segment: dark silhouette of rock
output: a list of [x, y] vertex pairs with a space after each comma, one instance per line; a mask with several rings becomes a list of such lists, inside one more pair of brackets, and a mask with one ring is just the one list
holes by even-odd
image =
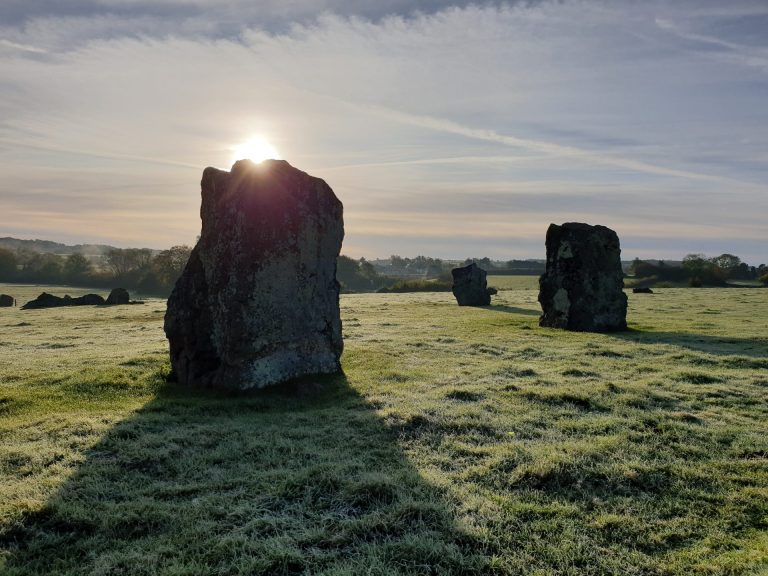
[[653, 294], [653, 290], [649, 287], [636, 287], [632, 289], [632, 292], [636, 294]]
[[485, 306], [490, 304], [490, 296], [498, 292], [493, 288], [488, 288], [486, 280], [487, 275], [486, 271], [478, 267], [475, 262], [467, 266], [452, 269], [453, 282], [452, 291], [457, 301], [460, 306]]
[[27, 302], [22, 308], [22, 310], [70, 306], [91, 305], [101, 305], [105, 303], [104, 298], [96, 294], [87, 294], [77, 298], [73, 298], [68, 295], [60, 297], [44, 292], [34, 300]]
[[111, 291], [106, 300], [106, 305], [122, 305], [130, 303], [130, 297], [129, 293], [126, 289], [122, 288], [116, 288]]
[[604, 332], [626, 330], [627, 297], [623, 290], [623, 272], [621, 267], [619, 238], [613, 230], [603, 226], [592, 226], [581, 223], [566, 223], [560, 226], [551, 223], [546, 236], [546, 271], [540, 278], [539, 301], [543, 310], [539, 325], [578, 331]]
[[97, 294], [87, 294], [80, 297], [71, 299], [71, 305], [101, 305], [105, 304], [105, 299], [101, 296]]
[[9, 295], [3, 294], [1, 295], [0, 296], [0, 307], [12, 307], [15, 305], [15, 301], [13, 297]]
[[206, 167], [202, 177], [201, 236], [169, 299], [164, 328], [169, 341], [173, 373], [181, 384], [239, 389], [258, 388], [310, 374], [338, 372], [343, 345], [339, 305], [339, 286], [334, 274], [343, 236], [342, 205], [325, 181], [311, 176], [282, 161], [270, 160], [257, 164], [245, 160], [236, 162], [229, 172]]

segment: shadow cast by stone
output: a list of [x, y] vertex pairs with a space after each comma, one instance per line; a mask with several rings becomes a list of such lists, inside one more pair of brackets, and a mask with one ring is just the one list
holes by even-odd
[[755, 358], [764, 358], [768, 364], [768, 338], [746, 338], [706, 335], [693, 333], [649, 331], [630, 328], [625, 331], [606, 334], [621, 340], [647, 344], [667, 344], [716, 355], [732, 355], [747, 356]]
[[346, 573], [391, 572], [393, 558], [403, 573], [414, 573], [427, 564], [434, 573], [481, 573], [483, 560], [472, 552], [472, 541], [456, 527], [442, 494], [419, 475], [397, 444], [397, 437], [348, 383], [344, 375], [305, 379], [282, 388], [224, 396], [170, 386], [128, 419], [117, 424], [87, 455], [87, 459], [40, 511], [26, 515], [0, 542], [9, 553], [5, 574], [118, 574], [202, 573], [297, 574], [336, 570]]
[[485, 306], [480, 308], [483, 309], [494, 312], [502, 312], [522, 315], [539, 317], [541, 315], [541, 311], [534, 310], [512, 306], [504, 305], [491, 305]]

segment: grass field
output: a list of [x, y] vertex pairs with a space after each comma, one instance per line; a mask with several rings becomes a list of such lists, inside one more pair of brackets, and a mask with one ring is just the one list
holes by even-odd
[[524, 276], [502, 275], [488, 275], [487, 280], [488, 286], [494, 287], [500, 290], [534, 290], [538, 291], [539, 287], [539, 276]]
[[[221, 396], [167, 385], [166, 342], [161, 328], [165, 302], [153, 300], [142, 306], [68, 308], [30, 311], [0, 309], [0, 573], [5, 575], [412, 574], [766, 574], [768, 563], [768, 289], [658, 289], [654, 295], [629, 294], [629, 332], [609, 335], [570, 333], [537, 327], [537, 291], [519, 287], [502, 291], [489, 308], [458, 308], [449, 294], [371, 294], [342, 296], [345, 345], [342, 376], [308, 379], [285, 388], [244, 395]], [[16, 286], [0, 286], [0, 292], [18, 294]]]

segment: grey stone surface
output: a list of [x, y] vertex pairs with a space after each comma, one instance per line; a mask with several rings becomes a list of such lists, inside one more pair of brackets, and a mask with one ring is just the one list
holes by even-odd
[[111, 305], [122, 305], [130, 303], [130, 294], [126, 289], [122, 288], [116, 288], [111, 291], [106, 300], [106, 304]]
[[474, 263], [467, 266], [455, 268], [452, 271], [453, 282], [452, 291], [457, 301], [460, 306], [485, 306], [490, 304], [491, 299], [491, 295], [496, 293], [495, 289], [487, 287], [486, 271], [480, 268]]
[[0, 297], [0, 307], [12, 307], [15, 305], [15, 301], [13, 297], [9, 295], [5, 294], [1, 294]]
[[168, 301], [165, 323], [174, 375], [181, 384], [234, 389], [260, 388], [304, 375], [339, 371], [343, 345], [339, 305], [339, 286], [334, 274], [343, 236], [342, 204], [324, 181], [304, 173], [284, 161], [268, 160], [256, 165], [249, 161], [237, 161], [229, 172], [207, 167], [202, 176], [201, 236]]
[[619, 238], [613, 230], [603, 226], [593, 226], [582, 223], [566, 223], [560, 226], [551, 223], [546, 236], [546, 271], [540, 278], [539, 299], [543, 312], [539, 322], [541, 326], [560, 328], [577, 331], [607, 332], [626, 330], [627, 297], [623, 290], [623, 272], [621, 267]]

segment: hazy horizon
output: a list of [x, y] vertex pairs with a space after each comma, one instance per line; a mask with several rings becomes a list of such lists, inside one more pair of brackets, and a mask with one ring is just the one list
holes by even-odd
[[443, 258], [488, 257], [499, 259], [543, 258], [545, 229], [552, 222], [580, 221], [612, 227], [621, 239], [623, 257], [680, 259], [689, 252], [734, 253], [753, 266], [766, 262], [768, 198], [768, 8], [764, 2], [608, 2], [596, 0], [521, 3], [296, 1], [291, 3], [187, 0], [150, 3], [128, 0], [35, 1], [0, 5], [0, 236], [163, 249], [176, 244], [193, 244], [199, 229], [199, 180], [206, 165], [229, 169], [243, 143], [259, 137], [294, 166], [327, 181], [345, 205], [344, 255], [371, 258], [424, 255]]

